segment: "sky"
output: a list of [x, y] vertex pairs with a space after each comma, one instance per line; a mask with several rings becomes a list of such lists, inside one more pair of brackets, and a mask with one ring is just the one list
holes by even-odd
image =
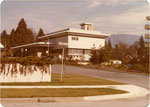
[[149, 15], [149, 5], [147, 1], [145, 0], [90, 0], [40, 0], [25, 0], [27, 1], [20, 0], [14, 1], [16, 0], [7, 0], [2, 2], [1, 7], [1, 31], [5, 30], [9, 33], [14, 28], [15, 30], [21, 18], [24, 18], [29, 28], [30, 28], [36, 33], [38, 32], [41, 27], [43, 29], [45, 33], [56, 32], [54, 31], [61, 30], [67, 28], [80, 28], [80, 24], [84, 22], [93, 23], [95, 30], [99, 31], [102, 33], [111, 35], [112, 34], [129, 34], [140, 35], [145, 33], [144, 25], [147, 23], [146, 18], [147, 15]]

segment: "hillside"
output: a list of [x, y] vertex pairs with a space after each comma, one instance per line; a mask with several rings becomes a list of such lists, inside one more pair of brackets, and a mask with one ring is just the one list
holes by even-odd
[[126, 34], [113, 34], [108, 38], [105, 40], [108, 41], [110, 37], [110, 39], [112, 44], [112, 46], [116, 46], [114, 45], [118, 43], [118, 42], [122, 42], [127, 44], [130, 45], [134, 44], [134, 42], [139, 41], [140, 37], [141, 36], [136, 35]]

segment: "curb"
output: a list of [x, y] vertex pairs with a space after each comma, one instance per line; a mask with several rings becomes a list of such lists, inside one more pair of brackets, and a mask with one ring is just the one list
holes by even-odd
[[13, 103], [11, 102], [20, 103], [26, 103], [29, 102], [27, 103], [31, 102], [29, 103], [42, 102], [68, 102], [79, 101], [83, 101], [83, 97], [42, 97], [38, 98], [1, 98], [1, 103]]
[[124, 99], [128, 98], [132, 98], [141, 97], [149, 95], [150, 91], [144, 88], [138, 86], [132, 85], [130, 85], [130, 87], [123, 86], [121, 87], [117, 87], [114, 89], [124, 90], [129, 92], [129, 93], [114, 95], [110, 95], [96, 96], [88, 96], [82, 98], [86, 101], [96, 101], [111, 100]]
[[92, 86], [45, 86], [47, 87], [43, 86], [42, 87], [36, 86], [29, 86], [31, 87], [27, 86], [1, 86], [0, 88], [28, 88], [26, 87], [31, 88], [39, 88], [37, 87], [42, 88], [110, 88], [122, 90], [130, 92], [128, 93], [122, 94], [106, 95], [93, 96], [77, 97], [48, 97], [32, 98], [2, 98], [1, 101], [4, 102], [13, 102], [11, 101], [20, 102], [54, 102], [71, 101], [95, 101], [112, 100], [120, 99], [131, 98], [140, 97], [148, 95], [150, 93], [149, 90], [138, 86], [132, 85], [96, 85]]

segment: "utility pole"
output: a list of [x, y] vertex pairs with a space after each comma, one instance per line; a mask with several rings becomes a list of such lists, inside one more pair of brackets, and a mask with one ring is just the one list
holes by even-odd
[[62, 80], [64, 67], [64, 47], [62, 50], [62, 63], [61, 76], [61, 82]]
[[50, 63], [49, 68], [50, 78], [50, 82], [52, 81], [52, 77], [51, 79], [52, 75], [52, 70], [51, 65]]
[[49, 55], [49, 37], [48, 39], [48, 57]]
[[65, 71], [64, 64], [64, 56], [65, 52], [63, 51], [65, 51], [65, 47], [64, 46], [68, 46], [68, 44], [64, 42], [58, 42], [59, 47], [60, 46], [63, 46], [62, 50], [62, 63], [61, 74], [60, 81], [62, 81], [63, 75], [64, 69]]

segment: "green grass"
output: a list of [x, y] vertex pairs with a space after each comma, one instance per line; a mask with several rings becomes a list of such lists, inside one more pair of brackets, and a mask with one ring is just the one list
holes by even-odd
[[52, 73], [52, 82], [29, 82], [31, 83], [27, 82], [21, 82], [5, 83], [1, 83], [2, 86], [8, 86], [6, 85], [11, 86], [55, 86], [64, 85], [62, 86], [67, 85], [121, 85], [125, 83], [122, 83], [118, 82], [102, 79], [96, 78], [85, 76], [77, 75], [69, 74], [68, 73], [66, 77], [63, 77], [63, 81], [61, 83], [60, 80], [60, 74], [58, 74], [54, 73], [53, 75]]
[[104, 88], [81, 88], [79, 89], [75, 88], [77, 89], [71, 88], [72, 89], [68, 88], [59, 89], [55, 88], [53, 89], [49, 88], [43, 89], [36, 88], [34, 89], [1, 89], [1, 98], [23, 98], [40, 97], [76, 97], [91, 96], [100, 95], [104, 95], [119, 94], [128, 93], [127, 91], [117, 90], [118, 89]]

